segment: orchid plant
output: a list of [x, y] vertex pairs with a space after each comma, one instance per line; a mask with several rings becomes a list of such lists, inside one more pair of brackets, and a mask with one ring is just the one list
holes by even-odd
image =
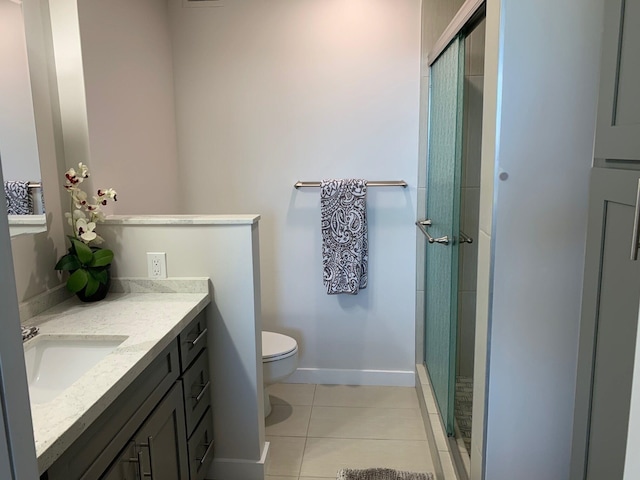
[[88, 167], [80, 162], [77, 170], [71, 168], [65, 174], [65, 182], [64, 187], [71, 196], [71, 205], [70, 212], [64, 213], [74, 234], [69, 236], [71, 244], [68, 254], [62, 257], [55, 266], [56, 270], [70, 271], [71, 273], [67, 281], [67, 287], [70, 291], [90, 297], [96, 293], [101, 285], [108, 286], [109, 276], [108, 270], [113, 259], [113, 251], [96, 247], [104, 241], [95, 231], [96, 223], [103, 221], [105, 217], [101, 207], [107, 205], [109, 200], [117, 201], [117, 192], [110, 188], [105, 190], [99, 189], [90, 203], [87, 193], [80, 188], [81, 183], [90, 176]]

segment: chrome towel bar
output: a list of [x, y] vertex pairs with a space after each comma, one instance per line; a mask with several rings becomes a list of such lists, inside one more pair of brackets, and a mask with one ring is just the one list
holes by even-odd
[[[406, 181], [400, 180], [399, 181], [393, 180], [387, 180], [383, 181], [367, 181], [367, 186], [377, 187], [380, 186], [396, 186], [406, 188], [408, 185]], [[304, 181], [299, 181], [294, 184], [295, 189], [310, 187], [320, 187], [322, 182], [316, 181], [310, 181], [302, 182]]]

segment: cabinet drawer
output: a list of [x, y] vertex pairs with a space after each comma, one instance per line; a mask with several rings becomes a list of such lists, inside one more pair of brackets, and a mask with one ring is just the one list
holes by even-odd
[[196, 317], [179, 335], [179, 341], [181, 365], [181, 370], [184, 372], [191, 363], [206, 346], [207, 340], [207, 332], [205, 312], [201, 311]]
[[190, 480], [200, 480], [204, 479], [210, 464], [213, 459], [213, 426], [212, 411], [210, 407], [188, 442], [188, 448], [190, 475]]
[[208, 349], [203, 349], [195, 362], [187, 370], [183, 376], [183, 389], [187, 432], [187, 436], [190, 436], [201, 418], [211, 403], [211, 384], [208, 367]]

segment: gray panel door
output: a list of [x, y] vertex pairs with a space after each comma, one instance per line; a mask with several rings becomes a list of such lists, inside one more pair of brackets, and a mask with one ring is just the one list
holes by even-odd
[[640, 56], [638, 52], [640, 45], [640, 0], [606, 0], [605, 5], [605, 19], [601, 68], [601, 78], [598, 107], [598, 118], [595, 148], [595, 159], [640, 161]]
[[136, 434], [135, 442], [141, 452], [140, 461], [141, 469], [144, 475], [149, 474], [153, 480], [188, 480], [189, 474], [184, 407], [181, 385], [178, 381]]
[[640, 294], [640, 261], [632, 261], [630, 257], [639, 173], [622, 170], [594, 169], [592, 176], [589, 221], [582, 313], [571, 480], [584, 480], [622, 479], [626, 449]]
[[139, 459], [137, 455], [135, 443], [131, 442], [124, 451], [108, 471], [106, 475], [102, 477], [102, 480], [140, 480], [138, 468], [139, 464]]

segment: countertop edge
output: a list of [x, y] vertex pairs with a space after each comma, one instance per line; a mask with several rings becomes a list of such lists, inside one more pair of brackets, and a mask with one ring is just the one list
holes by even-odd
[[102, 225], [252, 225], [257, 223], [261, 218], [259, 214], [240, 214], [236, 215], [111, 215], [106, 218]]

